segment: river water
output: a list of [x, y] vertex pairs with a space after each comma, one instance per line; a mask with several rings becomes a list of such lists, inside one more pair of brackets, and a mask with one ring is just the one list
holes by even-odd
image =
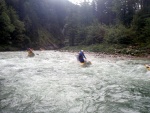
[[1, 52], [0, 55], [0, 113], [150, 113], [150, 71], [147, 71], [143, 64], [150, 63], [150, 60], [132, 59], [110, 58], [103, 58], [96, 56], [93, 54], [85, 54], [88, 59], [92, 61], [92, 65], [88, 67], [81, 67], [76, 58], [76, 53], [63, 52], [55, 51], [35, 51], [35, 57], [31, 58], [27, 58], [27, 52]]

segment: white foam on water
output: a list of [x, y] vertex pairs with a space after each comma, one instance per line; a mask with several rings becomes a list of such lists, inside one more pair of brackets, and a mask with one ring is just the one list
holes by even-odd
[[2, 113], [14, 113], [18, 112], [33, 113], [39, 112], [48, 113], [88, 113], [86, 112], [94, 113], [98, 112], [99, 113], [135, 113], [150, 112], [150, 71], [147, 71], [143, 64], [149, 63], [149, 60], [133, 60], [113, 58], [103, 58], [97, 57], [93, 54], [85, 54], [89, 61], [93, 63], [88, 67], [83, 67], [77, 62], [76, 55], [77, 53], [64, 52], [54, 51], [34, 51], [36, 57], [28, 58], [26, 52], [10, 52], [0, 53], [0, 84], [1, 90], [0, 98], [1, 102], [0, 106]]

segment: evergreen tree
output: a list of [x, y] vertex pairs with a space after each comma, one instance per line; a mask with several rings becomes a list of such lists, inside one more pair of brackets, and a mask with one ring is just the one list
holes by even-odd
[[11, 23], [11, 20], [9, 16], [9, 10], [7, 8], [4, 0], [1, 0], [0, 5], [0, 41], [1, 39], [0, 43], [4, 45], [9, 44], [11, 44], [10, 39], [11, 41], [11, 33], [15, 30], [15, 26]]

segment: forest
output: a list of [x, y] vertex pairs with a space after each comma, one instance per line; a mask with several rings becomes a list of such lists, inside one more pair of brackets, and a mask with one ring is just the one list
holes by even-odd
[[89, 51], [100, 52], [113, 52], [129, 54], [150, 54], [150, 0], [93, 0], [91, 3], [87, 0], [78, 5], [72, 3], [67, 0], [0, 0], [0, 51], [14, 51], [25, 50], [30, 47], [36, 50], [43, 48], [47, 50], [54, 49], [66, 48], [67, 49], [71, 47], [74, 48], [83, 47]]

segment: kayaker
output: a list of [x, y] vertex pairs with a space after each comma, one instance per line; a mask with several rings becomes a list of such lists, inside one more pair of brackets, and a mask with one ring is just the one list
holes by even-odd
[[28, 57], [34, 57], [36, 55], [34, 54], [32, 49], [28, 48]]
[[84, 54], [84, 51], [82, 50], [79, 52], [78, 59], [81, 63], [84, 63], [86, 58]]

